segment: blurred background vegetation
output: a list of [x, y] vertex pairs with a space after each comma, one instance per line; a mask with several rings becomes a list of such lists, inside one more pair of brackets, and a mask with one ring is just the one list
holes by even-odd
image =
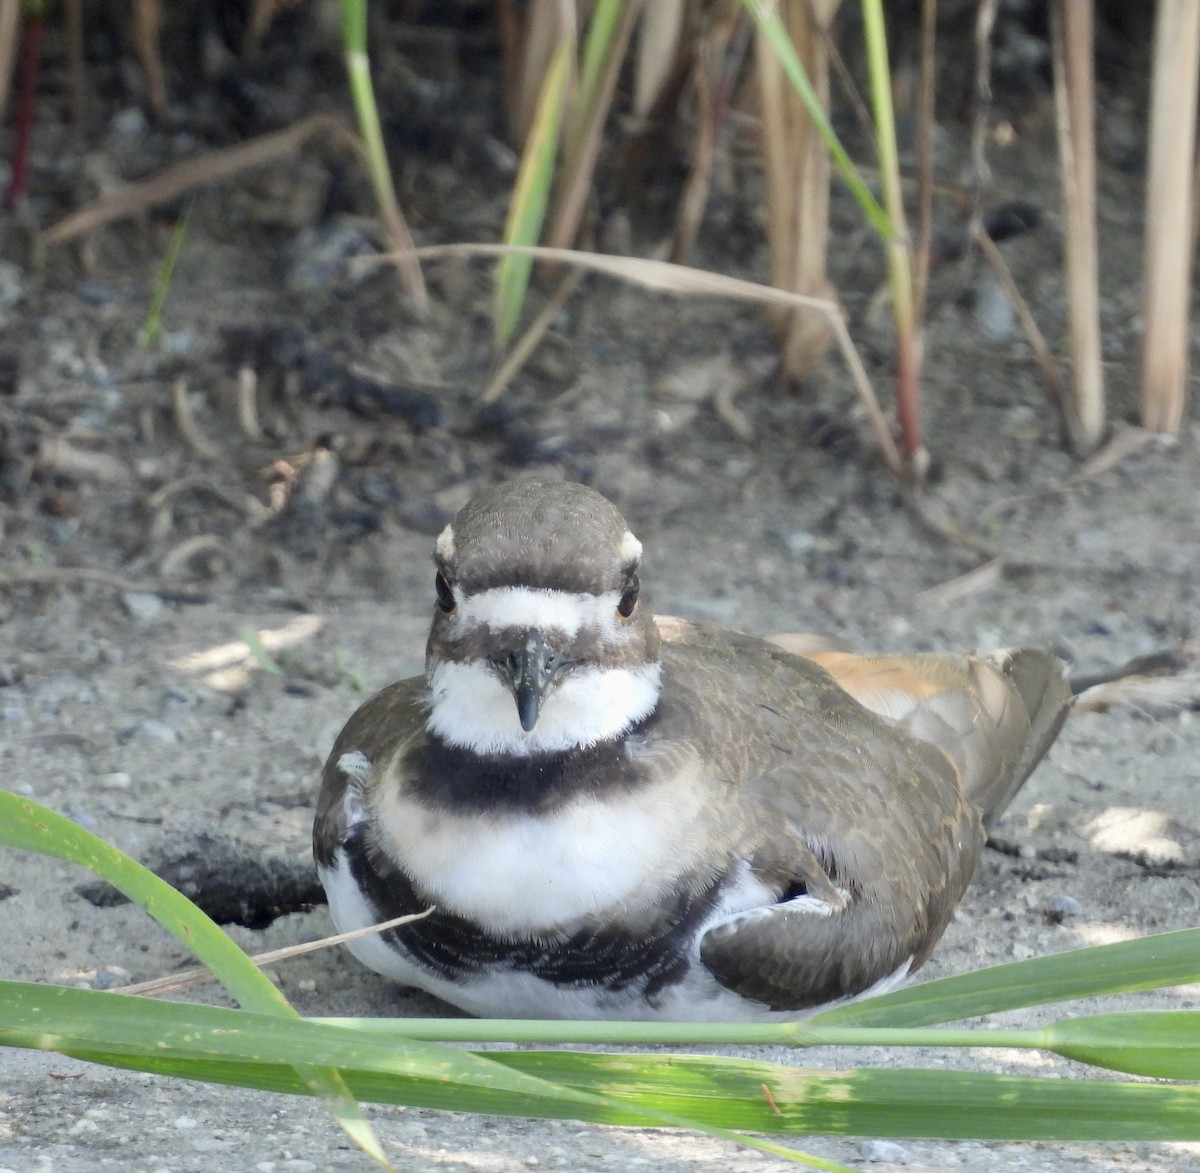
[[[491, 3], [339, 0], [236, 0], [114, 5], [72, 0], [0, 0], [0, 110], [11, 120], [6, 205], [35, 207], [42, 245], [80, 239], [100, 225], [290, 152], [311, 135], [341, 136], [363, 153], [386, 238], [409, 300], [419, 311], [428, 296], [406, 219], [406, 194], [421, 185], [420, 156], [459, 151], [480, 118], [487, 122], [486, 150], [512, 149], [512, 184], [505, 243], [650, 255], [684, 265], [696, 261], [698, 238], [719, 228], [729, 203], [753, 201], [769, 248], [769, 284], [797, 298], [769, 306], [784, 384], [808, 379], [834, 341], [842, 311], [829, 257], [847, 246], [848, 222], [831, 212], [831, 184], [845, 184], [882, 246], [887, 272], [885, 301], [894, 320], [896, 425], [886, 426], [860, 378], [879, 447], [899, 477], [917, 485], [927, 464], [918, 390], [932, 268], [993, 265], [1034, 352], [1072, 448], [1085, 455], [1102, 443], [1108, 428], [1100, 322], [1096, 200], [1098, 131], [1111, 165], [1145, 172], [1143, 332], [1138, 423], [1155, 432], [1178, 433], [1185, 414], [1191, 257], [1194, 250], [1195, 116], [1200, 7], [1186, 0], [1134, 6], [1111, 0], [847, 0], [495, 0]], [[189, 100], [190, 166], [157, 177], [109, 175], [109, 195], [52, 225], [41, 220], [62, 207], [28, 166], [40, 88], [60, 85], [79, 128], [131, 101], [160, 128], [181, 123], [180, 103]], [[1042, 105], [1057, 125], [1068, 315], [1064, 337], [1048, 337], [1005, 268], [995, 242], [1034, 226], [1036, 205], [988, 206], [988, 153], [1016, 133], [1003, 111]], [[544, 266], [541, 279], [559, 283], [547, 309], [514, 348], [533, 259], [511, 252], [498, 265], [495, 308], [496, 396], [574, 286], [579, 274]], [[499, 105], [486, 110], [466, 102], [463, 74], [493, 79]], [[941, 127], [955, 121], [970, 125], [967, 158], [945, 151]], [[305, 76], [292, 101], [265, 86], [282, 72]], [[1116, 108], [1125, 142], [1104, 141], [1104, 111]], [[335, 119], [352, 95], [358, 134]], [[437, 237], [436, 225], [424, 223], [424, 244]]]

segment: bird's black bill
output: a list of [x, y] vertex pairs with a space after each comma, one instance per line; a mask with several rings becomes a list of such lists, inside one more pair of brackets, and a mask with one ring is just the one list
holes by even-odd
[[505, 663], [523, 731], [530, 732], [535, 726], [549, 685], [560, 665], [559, 659], [547, 645], [539, 632], [531, 629], [524, 634], [520, 646], [507, 656]]

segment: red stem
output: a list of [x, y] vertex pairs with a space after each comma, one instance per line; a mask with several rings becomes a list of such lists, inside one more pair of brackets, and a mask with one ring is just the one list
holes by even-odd
[[23, 36], [20, 54], [20, 76], [14, 120], [14, 136], [10, 182], [5, 198], [5, 207], [11, 211], [24, 196], [28, 183], [29, 157], [36, 106], [37, 84], [41, 61], [45, 27], [44, 15], [37, 13], [26, 13], [23, 25]]

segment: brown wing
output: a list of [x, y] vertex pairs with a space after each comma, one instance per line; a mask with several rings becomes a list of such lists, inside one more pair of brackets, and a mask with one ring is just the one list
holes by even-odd
[[985, 657], [925, 655], [898, 657], [861, 657], [838, 652], [809, 652], [806, 656], [823, 667], [859, 703], [889, 719], [906, 732], [937, 747], [950, 757], [961, 776], [965, 795], [979, 810], [986, 826], [999, 817], [1057, 736], [1069, 708], [1070, 691], [1058, 658], [1043, 651], [1025, 648], [997, 652]]
[[422, 733], [425, 713], [420, 700], [428, 688], [423, 677], [414, 677], [391, 684], [363, 704], [352, 716], [338, 737], [325, 764], [313, 831], [314, 858], [322, 866], [329, 866], [342, 842], [345, 831], [344, 797], [347, 788], [355, 779], [338, 764], [347, 753], [359, 752], [373, 765], [381, 753], [391, 751]]
[[[1032, 726], [1016, 685], [980, 660], [969, 671], [955, 661], [911, 664], [844, 657], [832, 662], [850, 690], [817, 663], [748, 637], [673, 621], [663, 625], [670, 703], [692, 711], [687, 729], [709, 731], [708, 761], [724, 763], [737, 794], [729, 821], [742, 829], [755, 874], [779, 893], [781, 901], [711, 929], [701, 944], [701, 958], [724, 985], [778, 1009], [798, 1009], [860, 992], [909, 963], [919, 967], [940, 937], [974, 870], [983, 841], [980, 810], [965, 792], [960, 763], [969, 764], [984, 792], [989, 761], [1007, 790], [1015, 774], [1033, 764], [1022, 742]], [[882, 681], [893, 691], [909, 690], [910, 727], [851, 696], [853, 689], [865, 700]], [[995, 708], [998, 716], [976, 734], [963, 715]], [[929, 736], [949, 708], [944, 730]], [[806, 893], [824, 902], [786, 898]], [[1039, 736], [1054, 723], [1038, 719]], [[831, 887], [846, 898], [828, 899]]]

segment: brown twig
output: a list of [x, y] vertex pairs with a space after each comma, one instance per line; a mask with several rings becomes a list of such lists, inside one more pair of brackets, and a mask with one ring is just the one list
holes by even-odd
[[206, 437], [196, 423], [188, 394], [187, 381], [183, 378], [179, 378], [172, 384], [171, 397], [173, 414], [177, 429], [182, 437], [197, 455], [207, 459], [217, 459], [221, 454], [221, 450]]
[[157, 119], [162, 120], [167, 113], [168, 99], [160, 45], [161, 9], [159, 0], [135, 0], [135, 49], [146, 80], [148, 104]]
[[1058, 363], [1019, 289], [998, 247], [980, 221], [976, 226], [973, 238], [1004, 289], [1016, 313], [1055, 406], [1065, 414], [1067, 410], [1067, 389]]
[[933, 135], [935, 120], [935, 60], [937, 0], [922, 0], [921, 13], [920, 83], [917, 108], [916, 143], [917, 229], [914, 252], [913, 296], [916, 321], [924, 323], [932, 247], [934, 177], [933, 170]]
[[[326, 949], [369, 935], [384, 932], [426, 918], [436, 909], [432, 905], [420, 913], [401, 916], [381, 923], [312, 941], [251, 955], [250, 960], [261, 969], [291, 958]], [[176, 992], [217, 980], [212, 971], [205, 967], [195, 967], [170, 976], [154, 979], [121, 987], [112, 992], [130, 995], [155, 996]]]
[[586, 272], [577, 267], [568, 270], [543, 308], [521, 337], [505, 357], [489, 382], [481, 397], [483, 403], [490, 403], [498, 399], [511, 381], [528, 360], [555, 318], [577, 288]]
[[295, 152], [310, 139], [320, 134], [327, 134], [339, 142], [352, 146], [361, 153], [361, 142], [342, 119], [329, 115], [319, 114], [308, 117], [288, 128], [188, 160], [144, 180], [132, 183], [71, 214], [44, 232], [40, 240], [47, 245], [61, 244], [87, 235], [100, 227], [172, 200], [195, 187], [220, 182], [251, 168], [273, 162]]

